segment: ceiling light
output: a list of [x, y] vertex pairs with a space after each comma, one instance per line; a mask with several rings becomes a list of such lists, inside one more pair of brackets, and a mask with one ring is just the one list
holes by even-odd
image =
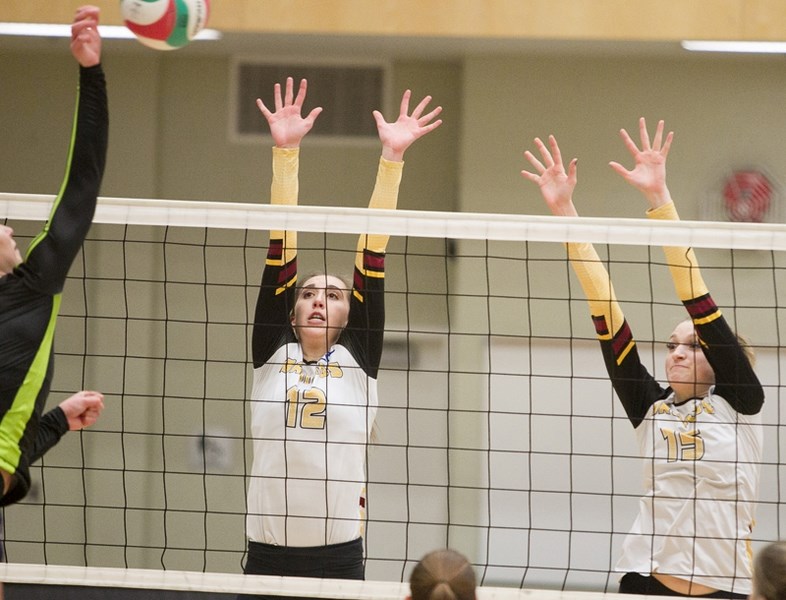
[[713, 52], [744, 53], [781, 53], [786, 54], [786, 42], [746, 41], [707, 41], [687, 40], [681, 42], [681, 46], [686, 50], [692, 51]]
[[[0, 35], [50, 37], [71, 37], [71, 25], [58, 24], [20, 23], [2, 22], [0, 26]], [[100, 25], [98, 29], [103, 39], [135, 39], [134, 35], [126, 26]], [[221, 33], [214, 29], [203, 29], [195, 36], [193, 40], [216, 40], [221, 39]]]

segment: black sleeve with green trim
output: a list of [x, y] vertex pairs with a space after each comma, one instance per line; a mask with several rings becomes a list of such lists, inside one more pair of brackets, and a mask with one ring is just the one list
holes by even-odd
[[66, 174], [45, 227], [31, 244], [24, 262], [19, 268], [24, 270], [28, 285], [44, 293], [53, 295], [62, 291], [70, 266], [80, 249], [92, 223], [105, 166], [108, 141], [108, 107], [105, 79], [101, 64], [88, 68], [80, 67], [80, 75], [77, 108], [69, 151]]
[[42, 416], [39, 424], [38, 433], [30, 456], [29, 463], [32, 464], [39, 460], [48, 450], [58, 443], [61, 438], [68, 430], [68, 422], [64, 412], [60, 407], [56, 407]]

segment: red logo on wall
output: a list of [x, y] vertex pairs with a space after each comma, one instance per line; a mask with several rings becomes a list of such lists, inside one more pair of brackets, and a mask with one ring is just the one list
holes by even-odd
[[723, 192], [726, 214], [730, 221], [741, 222], [762, 222], [770, 209], [773, 195], [773, 187], [769, 179], [761, 171], [748, 170], [734, 172], [727, 180], [724, 186]]

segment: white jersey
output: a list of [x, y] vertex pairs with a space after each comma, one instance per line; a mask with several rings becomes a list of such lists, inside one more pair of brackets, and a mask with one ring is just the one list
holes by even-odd
[[[297, 279], [296, 232], [273, 231], [255, 309], [252, 340], [253, 374], [251, 409], [254, 460], [248, 492], [247, 536], [251, 541], [281, 546], [314, 547], [349, 542], [362, 537], [365, 518], [366, 452], [378, 406], [377, 379], [383, 344], [385, 320], [384, 297], [384, 254], [388, 238], [382, 235], [361, 235], [358, 240], [347, 323], [332, 347], [318, 363], [306, 364], [289, 319], [296, 302], [295, 283]], [[297, 204], [299, 150], [274, 148], [271, 204]], [[395, 209], [403, 164], [381, 158], [369, 207]]]
[[[623, 545], [622, 556], [615, 569], [649, 576], [656, 572], [722, 590], [746, 594], [750, 593], [751, 560], [750, 545], [758, 487], [763, 438], [760, 413], [765, 393], [741, 344], [713, 300], [700, 273], [694, 250], [683, 247], [664, 247], [664, 251], [677, 295], [688, 313], [704, 355], [713, 371], [715, 384], [706, 397], [675, 404], [672, 389], [662, 387], [642, 364], [633, 334], [618, 302], [607, 271], [591, 244], [571, 243], [568, 247], [572, 265], [585, 291], [610, 380], [635, 430], [643, 463], [645, 493], [639, 503], [639, 514]], [[679, 218], [672, 202], [648, 211], [648, 218], [673, 221]]]
[[[754, 520], [763, 444], [761, 414], [747, 415], [736, 412], [726, 400], [710, 391], [709, 396], [675, 405], [672, 396], [653, 404], [644, 420], [635, 430], [643, 463], [645, 494], [640, 500], [638, 516], [623, 544], [622, 555], [615, 569], [622, 572], [657, 573], [681, 576], [690, 572], [694, 582], [718, 589], [749, 595], [752, 562], [750, 540]], [[685, 552], [686, 544], [693, 551]]]
[[318, 363], [304, 364], [299, 343], [288, 343], [278, 349], [266, 364], [254, 369], [251, 409], [254, 461], [248, 493], [247, 535], [252, 541], [285, 546], [321, 546], [351, 541], [361, 536], [364, 516], [366, 449], [378, 405], [376, 380], [367, 374], [343, 345], [337, 345]]

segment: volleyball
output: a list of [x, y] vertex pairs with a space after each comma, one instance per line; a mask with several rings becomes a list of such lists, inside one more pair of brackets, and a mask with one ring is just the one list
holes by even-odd
[[206, 26], [209, 15], [209, 0], [120, 0], [121, 13], [125, 24], [141, 43], [156, 50], [172, 50], [185, 46]]

